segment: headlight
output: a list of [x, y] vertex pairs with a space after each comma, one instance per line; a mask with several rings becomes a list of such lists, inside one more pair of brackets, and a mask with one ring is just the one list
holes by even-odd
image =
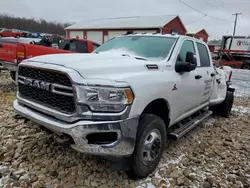
[[132, 92], [130, 88], [118, 88], [100, 87], [82, 86], [78, 86], [80, 87], [76, 87], [78, 102], [79, 103], [86, 105], [90, 108], [91, 111], [98, 112], [120, 112], [125, 109], [125, 107], [133, 102], [134, 97]]

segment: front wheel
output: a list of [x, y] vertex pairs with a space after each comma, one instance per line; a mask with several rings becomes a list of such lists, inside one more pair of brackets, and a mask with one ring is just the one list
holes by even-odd
[[128, 171], [128, 175], [132, 178], [142, 178], [146, 177], [154, 171], [158, 165], [165, 147], [166, 143], [166, 127], [164, 122], [160, 117], [150, 114], [143, 114], [140, 119], [139, 124], [139, 126], [137, 134], [137, 139], [135, 148], [134, 152], [132, 156], [132, 162], [130, 170]]
[[20, 38], [20, 35], [16, 35], [16, 38]]
[[0, 33], [0, 38], [2, 38], [2, 35]]

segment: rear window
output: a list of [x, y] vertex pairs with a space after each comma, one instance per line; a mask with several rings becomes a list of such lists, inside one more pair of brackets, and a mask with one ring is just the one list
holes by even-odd
[[87, 44], [87, 42], [85, 41], [76, 41], [76, 51], [80, 53], [88, 53]]
[[198, 50], [200, 58], [200, 61], [201, 67], [209, 67], [210, 65], [210, 60], [209, 56], [208, 51], [205, 45], [200, 43], [196, 43], [197, 45]]
[[62, 40], [60, 44], [59, 45], [59, 49], [68, 50], [80, 53], [88, 53], [87, 42], [85, 41], [69, 40]]

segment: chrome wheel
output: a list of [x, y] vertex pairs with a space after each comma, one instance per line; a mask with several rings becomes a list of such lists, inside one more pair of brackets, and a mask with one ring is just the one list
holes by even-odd
[[159, 155], [161, 148], [161, 135], [159, 131], [160, 130], [155, 129], [148, 133], [144, 142], [144, 147], [142, 155], [142, 162], [144, 165], [148, 165], [153, 162], [158, 155]]

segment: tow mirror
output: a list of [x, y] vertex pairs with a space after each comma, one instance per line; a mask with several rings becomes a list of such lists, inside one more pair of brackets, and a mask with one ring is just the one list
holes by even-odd
[[193, 53], [191, 52], [187, 52], [186, 56], [186, 60], [185, 62], [183, 61], [177, 61], [175, 65], [175, 68], [176, 72], [180, 73], [183, 72], [189, 72], [195, 70], [197, 66], [197, 63], [196, 58], [195, 58]]
[[197, 65], [197, 63], [196, 58], [195, 58], [193, 53], [191, 52], [187, 52], [186, 57], [186, 62], [188, 62], [188, 63]]

